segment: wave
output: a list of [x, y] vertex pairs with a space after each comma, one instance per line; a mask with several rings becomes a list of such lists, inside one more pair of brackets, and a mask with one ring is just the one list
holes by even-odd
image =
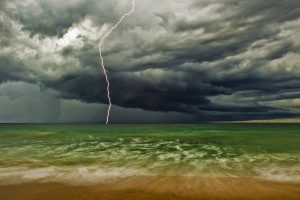
[[129, 138], [122, 138], [106, 140], [100, 137], [93, 137], [91, 136], [84, 140], [70, 140], [62, 142], [59, 140], [51, 140], [47, 142], [39, 141], [23, 141], [16, 143], [4, 143], [0, 144], [0, 151], [5, 153], [0, 154], [0, 184], [11, 184], [35, 181], [44, 182], [55, 182], [71, 184], [94, 184], [134, 176], [207, 176], [230, 177], [250, 177], [274, 180], [279, 181], [300, 181], [300, 154], [296, 152], [292, 153], [267, 153], [260, 149], [251, 149], [241, 146], [230, 146], [222, 144], [204, 144], [196, 140], [179, 140], [175, 139], [169, 140], [133, 137]]
[[82, 166], [78, 167], [48, 167], [36, 168], [32, 169], [24, 167], [18, 167], [0, 168], [0, 185], [9, 185], [25, 183], [32, 182], [37, 182], [42, 183], [51, 182], [68, 184], [75, 185], [92, 185], [112, 181], [123, 178], [135, 176], [149, 176], [153, 175], [144, 170], [140, 169], [113, 168], [107, 169], [100, 169], [96, 167], [86, 167]]
[[44, 183], [51, 182], [75, 185], [93, 185], [101, 183], [114, 181], [125, 178], [140, 176], [190, 176], [213, 177], [229, 177], [254, 178], [285, 182], [300, 182], [300, 172], [298, 167], [292, 168], [282, 168], [278, 167], [264, 168], [255, 168], [255, 174], [250, 175], [246, 173], [230, 173], [210, 170], [210, 172], [205, 172], [199, 173], [199, 171], [187, 171], [183, 172], [177, 171], [170, 172], [164, 171], [159, 172], [150, 170], [145, 168], [126, 168], [122, 167], [114, 168], [101, 168], [98, 166], [52, 166], [48, 167], [38, 167], [34, 168], [24, 167], [12, 167], [0, 168], [0, 185], [8, 185], [35, 182]]

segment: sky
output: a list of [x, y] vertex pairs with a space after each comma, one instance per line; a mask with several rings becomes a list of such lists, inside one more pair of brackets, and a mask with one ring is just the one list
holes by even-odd
[[[114, 123], [195, 123], [217, 121], [268, 120], [300, 118], [300, 0], [140, 0], [136, 0], [135, 12], [124, 20], [120, 26], [103, 43], [103, 55], [111, 84], [112, 110], [110, 121]], [[0, 122], [5, 123], [75, 123], [104, 123], [106, 115], [107, 103], [105, 79], [99, 61], [98, 43], [100, 38], [122, 15], [130, 10], [131, 0], [0, 0]]]

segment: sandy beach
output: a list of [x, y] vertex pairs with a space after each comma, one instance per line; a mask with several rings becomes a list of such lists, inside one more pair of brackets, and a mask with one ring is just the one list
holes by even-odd
[[276, 182], [242, 178], [218, 178], [196, 177], [133, 177], [102, 184], [86, 186], [74, 186], [55, 183], [32, 183], [4, 186], [0, 186], [0, 193], [1, 199], [8, 200], [65, 200], [69, 199], [76, 200], [147, 200], [162, 200], [177, 199], [190, 200], [194, 199], [205, 200], [290, 200], [300, 200], [300, 183]]

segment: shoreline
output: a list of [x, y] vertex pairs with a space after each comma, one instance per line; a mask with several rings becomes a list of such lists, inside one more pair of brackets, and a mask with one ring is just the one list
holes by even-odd
[[66, 185], [58, 183], [31, 183], [11, 185], [4, 185], [0, 186], [0, 195], [3, 199], [16, 200], [64, 200], [68, 199], [77, 200], [116, 200], [120, 199], [125, 200], [167, 200], [171, 199], [194, 200], [283, 200], [296, 200], [300, 199], [300, 183], [290, 182], [279, 182], [248, 178], [230, 178], [196, 177], [183, 177], [143, 176], [141, 177], [132, 177], [100, 184], [87, 186], [78, 186]]

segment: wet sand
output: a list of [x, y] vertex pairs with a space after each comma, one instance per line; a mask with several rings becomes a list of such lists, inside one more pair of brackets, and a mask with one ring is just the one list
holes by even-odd
[[55, 183], [30, 183], [4, 186], [0, 186], [0, 197], [4, 200], [92, 200], [174, 200], [178, 199], [189, 200], [274, 200], [300, 200], [300, 183], [276, 182], [244, 178], [218, 178], [196, 177], [133, 177], [108, 183], [86, 186], [74, 186]]

